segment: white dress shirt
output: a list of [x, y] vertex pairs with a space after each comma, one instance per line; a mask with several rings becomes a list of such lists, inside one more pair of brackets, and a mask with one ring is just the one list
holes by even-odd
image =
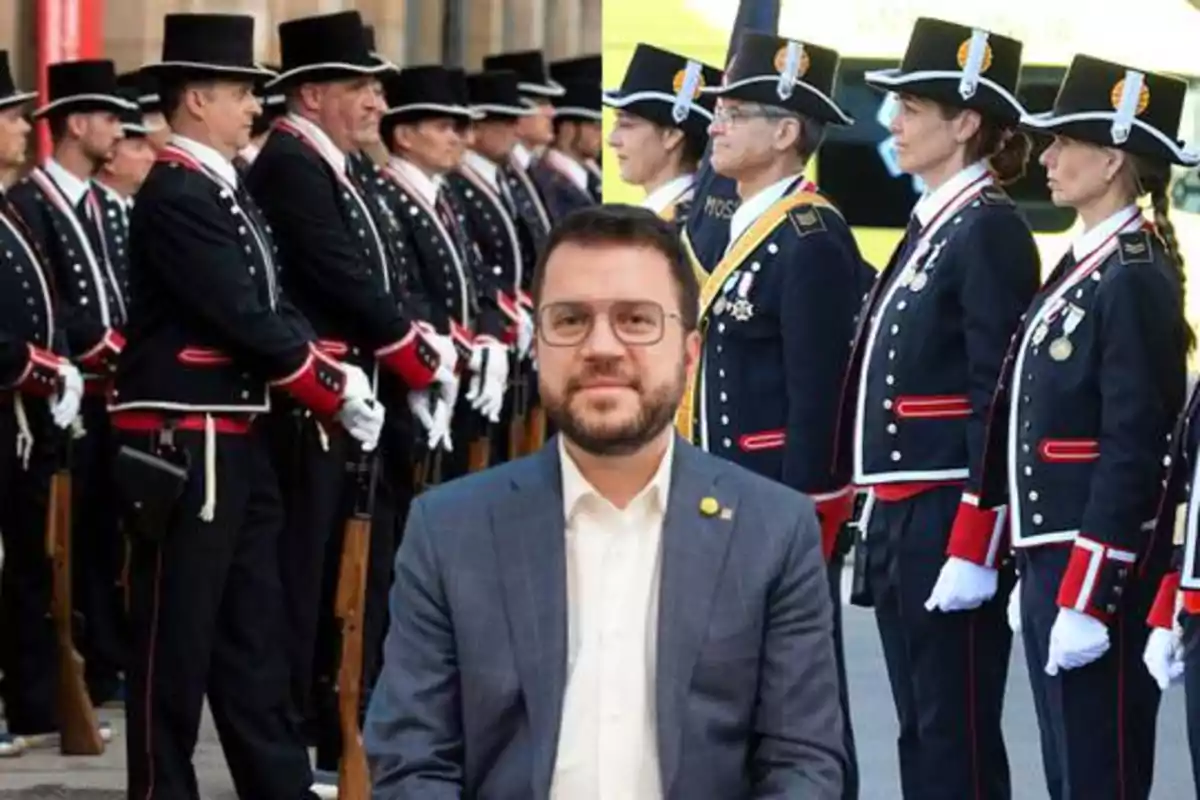
[[642, 206], [661, 215], [667, 207], [676, 203], [687, 193], [693, 189], [695, 174], [687, 173], [675, 178], [662, 185], [649, 194], [642, 202]]
[[77, 208], [80, 202], [88, 191], [91, 185], [89, 180], [79, 178], [53, 159], [48, 159], [43, 165], [44, 172], [49, 175], [56, 185], [60, 188], [71, 204], [73, 208]]
[[215, 149], [209, 146], [187, 137], [175, 133], [170, 139], [170, 143], [189, 154], [198, 161], [206, 168], [213, 172], [230, 186], [236, 188], [238, 184], [238, 173], [232, 162]]
[[782, 179], [766, 187], [750, 198], [745, 199], [735, 211], [730, 221], [729, 240], [726, 252], [730, 249], [737, 240], [754, 222], [760, 216], [777, 201], [783, 197], [791, 185], [802, 177], [802, 172]]
[[476, 173], [493, 191], [502, 192], [498, 165], [489, 159], [474, 151], [466, 150], [463, 157], [464, 164]]
[[915, 206], [913, 211], [922, 227], [926, 226], [967, 187], [988, 174], [988, 169], [985, 163], [981, 161], [968, 166], [957, 173], [934, 191], [925, 193]]
[[341, 174], [346, 174], [347, 166], [347, 158], [346, 153], [340, 150], [324, 130], [317, 124], [295, 113], [288, 113], [285, 118], [314, 143], [322, 156]]
[[568, 669], [557, 753], [549, 800], [660, 800], [662, 793], [657, 748], [655, 676], [662, 530], [667, 505], [674, 445], [673, 437], [652, 481], [623, 509], [616, 508], [587, 482], [559, 439], [566, 533], [568, 612]]
[[1143, 218], [1139, 207], [1134, 203], [1119, 210], [1089, 230], [1079, 235], [1072, 245], [1073, 255], [1076, 260], [1083, 258], [1095, 250], [1115, 233], [1136, 230], [1143, 224]]
[[552, 148], [548, 148], [542, 158], [547, 164], [563, 174], [574, 184], [584, 192], [588, 192], [589, 179], [587, 167], [559, 150]]
[[535, 157], [533, 151], [521, 142], [517, 142], [512, 149], [511, 154], [513, 160], [521, 170], [528, 171], [532, 164]]
[[399, 157], [393, 156], [389, 159], [390, 166], [417, 192], [421, 199], [425, 200], [430, 206], [435, 205], [443, 180], [441, 176], [430, 176], [411, 162]]

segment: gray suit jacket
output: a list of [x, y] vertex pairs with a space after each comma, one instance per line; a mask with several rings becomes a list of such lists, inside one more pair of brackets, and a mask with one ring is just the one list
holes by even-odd
[[[557, 441], [552, 439], [538, 454], [434, 488], [414, 501], [397, 561], [383, 672], [373, 694], [364, 729], [376, 800], [467, 798], [474, 800], [543, 800], [548, 796], [556, 754], [566, 677], [568, 639], [564, 515]], [[701, 451], [679, 439], [676, 446], [663, 533], [657, 652], [657, 740], [664, 798], [671, 800], [738, 800], [742, 798], [838, 800], [842, 784], [842, 726], [831, 626], [831, 609], [814, 507], [799, 493]], [[730, 519], [699, 512], [705, 496], [734, 511]]]

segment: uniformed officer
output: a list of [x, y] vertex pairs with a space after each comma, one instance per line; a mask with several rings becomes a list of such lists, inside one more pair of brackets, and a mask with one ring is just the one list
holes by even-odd
[[[1017, 334], [1002, 385], [1011, 401], [1008, 415], [997, 417], [988, 450], [988, 471], [1007, 483], [1009, 520], [1020, 573], [1020, 619], [1041, 733], [1047, 783], [1051, 796], [1068, 798], [1149, 796], [1159, 690], [1140, 661], [1148, 634], [1144, 622], [1170, 555], [1171, 535], [1154, 532], [1168, 437], [1184, 402], [1186, 353], [1193, 339], [1183, 314], [1183, 271], [1174, 231], [1167, 216], [1170, 165], [1200, 163], [1176, 138], [1186, 91], [1183, 81], [1085, 56], [1074, 57], [1051, 111], [1024, 118], [1025, 125], [1055, 137], [1042, 156], [1054, 204], [1076, 209], [1083, 229], [1034, 299]], [[1153, 224], [1146, 220], [1136, 201], [1149, 193]]]
[[392, 156], [385, 171], [392, 182], [389, 200], [393, 213], [402, 221], [406, 237], [404, 244], [413, 255], [429, 300], [433, 322], [439, 331], [453, 337], [463, 364], [463, 391], [454, 413], [454, 445], [450, 459], [443, 464], [443, 479], [465, 473], [469, 443], [491, 434], [487, 423], [498, 424], [507, 386], [509, 362], [508, 342], [521, 317], [511, 297], [483, 262], [481, 252], [469, 234], [465, 214], [453, 192], [445, 183], [445, 176], [459, 166], [460, 126], [473, 118], [464, 89], [445, 67], [411, 67], [384, 81], [388, 106], [380, 128]]
[[162, 102], [157, 82], [153, 77], [136, 70], [118, 75], [117, 82], [123, 96], [127, 99], [135, 98], [141, 113], [141, 124], [146, 130], [145, 137], [155, 151], [161, 149], [169, 140], [171, 132], [166, 123], [162, 108]]
[[644, 43], [638, 43], [619, 89], [603, 93], [604, 104], [617, 109], [615, 125], [607, 141], [618, 157], [621, 180], [644, 188], [647, 195], [642, 204], [666, 219], [682, 226], [688, 215], [694, 192], [695, 171], [708, 145], [708, 131], [715, 105], [715, 96], [701, 92], [704, 87], [720, 85], [722, 71], [696, 60]]
[[[602, 135], [601, 117], [589, 114], [576, 120], [578, 128], [576, 139], [578, 143], [576, 149], [584, 152], [580, 160], [588, 174], [588, 192], [596, 203], [601, 203], [603, 177], [600, 163]], [[548, 66], [551, 77], [565, 87], [574, 84], [590, 87], [589, 94], [600, 91], [603, 83], [602, 72], [602, 57], [596, 53], [553, 61]], [[600, 103], [596, 101], [594, 111], [600, 114]], [[593, 106], [589, 105], [585, 108], [590, 112]]]
[[[50, 568], [44, 551], [49, 477], [57, 465], [58, 429], [68, 427], [77, 415], [83, 390], [80, 373], [65, 357], [57, 321], [53, 277], [34, 239], [0, 187], [0, 508], [0, 535], [4, 544], [0, 582], [0, 694], [8, 729], [0, 733], [0, 757], [20, 755], [31, 739], [52, 738], [59, 726], [56, 711], [55, 634], [48, 616], [51, 594]], [[7, 51], [0, 51], [0, 171], [19, 170], [24, 166], [30, 127], [23, 114], [36, 93], [19, 91], [13, 83]]]
[[852, 445], [840, 453], [840, 462], [853, 465], [854, 483], [869, 490], [863, 555], [900, 727], [898, 746], [905, 798], [1009, 797], [1012, 788], [1000, 722], [1011, 637], [1003, 612], [1013, 580], [1009, 569], [1000, 580], [1002, 521], [999, 513], [978, 508], [986, 421], [993, 416], [992, 395], [1008, 343], [1039, 283], [1039, 259], [1029, 227], [1000, 187], [1022, 176], [1031, 145], [1016, 128], [1022, 109], [1015, 98], [1022, 44], [1006, 36], [925, 17], [917, 21], [900, 67], [866, 74], [869, 85], [898, 93], [897, 111], [891, 122], [902, 168], [929, 187], [916, 206], [906, 233], [863, 307], [842, 402], [844, 426], [853, 431]]
[[[275, 121], [286, 113], [286, 95], [277, 90], [265, 90], [262, 83], [258, 85], [257, 92], [261, 110], [252, 124], [250, 141], [239, 153], [234, 162], [240, 171], [248, 171], [269, 135]], [[275, 75], [280, 72], [277, 64], [262, 64], [263, 69]]]
[[[279, 120], [248, 173], [247, 183], [274, 232], [286, 268], [281, 279], [285, 291], [312, 325], [326, 354], [354, 363], [374, 378], [384, 371], [407, 389], [406, 400], [426, 410], [437, 394], [449, 402], [456, 390], [454, 346], [399, 303], [381, 217], [350, 165], [349, 155], [358, 149], [364, 129], [378, 117], [374, 79], [389, 68], [369, 53], [357, 11], [288, 20], [280, 25], [281, 73], [263, 88], [286, 94], [288, 110]], [[327, 543], [351, 511], [347, 462], [354, 458], [344, 437], [330, 431], [303, 407], [280, 408], [275, 431], [275, 455], [282, 477], [290, 547], [281, 553], [294, 701], [305, 719], [311, 719], [310, 694], [323, 569]], [[433, 348], [441, 359], [438, 371], [431, 375], [414, 359], [418, 348]], [[448, 435], [448, 425], [435, 424], [430, 411], [421, 411], [431, 438]]]
[[86, 383], [81, 422], [85, 433], [73, 447], [74, 526], [85, 570], [75, 570], [83, 591], [78, 602], [85, 621], [81, 643], [88, 660], [87, 676], [94, 703], [100, 704], [112, 698], [118, 690], [119, 655], [112, 635], [116, 621], [105, 600], [112, 594], [119, 571], [117, 555], [92, 564], [90, 555], [123, 553], [107, 465], [111, 450], [106, 400], [113, 363], [123, 344], [122, 332], [127, 312], [127, 289], [123, 276], [127, 242], [119, 225], [110, 224], [103, 202], [104, 193], [92, 180], [102, 166], [115, 158], [122, 134], [120, 113], [137, 110], [137, 105], [121, 96], [111, 61], [78, 61], [50, 65], [48, 102], [33, 114], [47, 120], [54, 144], [53, 155], [11, 190], [10, 196], [48, 260], [58, 295], [59, 315], [73, 359], [83, 370]]
[[[743, 201], [732, 219], [730, 246], [701, 288], [702, 353], [678, 417], [681, 433], [706, 449], [808, 494], [816, 503], [832, 585], [840, 587], [841, 557], [833, 552], [837, 534], [849, 516], [852, 496], [848, 470], [833, 466], [837, 427], [837, 397], [847, 365], [855, 315], [871, 276], [840, 213], [803, 174], [809, 159], [815, 154], [827, 125], [852, 124], [852, 120], [830, 97], [838, 64], [837, 52], [823, 47], [755, 31], [744, 34], [738, 56], [723, 85], [704, 89], [718, 98], [713, 124], [713, 169], [737, 181]], [[854, 746], [846, 713], [847, 797], [857, 796]], [[848, 705], [843, 668], [842, 707]], [[840, 653], [840, 618], [834, 618]]]
[[[278, 540], [283, 529], [281, 497], [263, 422], [275, 399], [288, 396], [326, 426], [344, 428], [365, 450], [374, 446], [384, 417], [362, 369], [332, 359], [318, 347], [310, 328], [281, 291], [277, 267], [281, 262], [269, 228], [231, 161], [247, 142], [251, 121], [260, 109], [252, 87], [267, 74], [253, 63], [253, 17], [180, 13], [166, 16], [161, 62], [144, 67], [162, 80], [163, 104], [174, 134], [142, 188], [131, 217], [132, 297], [127, 346], [120, 358], [110, 407], [122, 447], [113, 467], [133, 539], [130, 611], [134, 642], [127, 699], [129, 796], [167, 798], [195, 796], [196, 779], [191, 760], [206, 696], [218, 727], [239, 796], [281, 800], [308, 797], [312, 779], [307, 753], [290, 716], [284, 624], [277, 551], [299, 545]], [[431, 381], [437, 369], [437, 351], [411, 336], [400, 351], [415, 380]]]
[[593, 83], [580, 73], [579, 66], [559, 70], [567, 82], [557, 79], [564, 88], [564, 94], [554, 98], [553, 139], [529, 171], [544, 198], [551, 220], [557, 222], [573, 211], [600, 203], [598, 181], [594, 171], [588, 168], [588, 162], [593, 161], [601, 149], [601, 90], [599, 81]]

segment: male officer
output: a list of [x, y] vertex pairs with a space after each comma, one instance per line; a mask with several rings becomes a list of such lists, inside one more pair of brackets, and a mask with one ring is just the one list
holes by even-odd
[[[847, 223], [803, 172], [821, 142], [826, 125], [854, 122], [830, 97], [839, 60], [835, 50], [759, 32], [747, 32], [723, 86], [704, 90], [719, 97], [713, 125], [712, 167], [737, 182], [741, 204], [731, 220], [730, 247], [706, 279], [701, 292], [703, 352], [679, 416], [680, 431], [704, 448], [808, 494], [816, 502], [832, 593], [840, 586], [841, 554], [834, 551], [839, 531], [851, 512], [852, 494], [848, 471], [833, 468], [834, 444], [845, 435], [837, 429], [838, 398], [847, 365], [855, 316], [873, 274], [861, 259]], [[848, 796], [856, 796], [857, 786], [843, 669], [842, 704], [847, 716]], [[840, 653], [840, 621], [835, 614], [835, 629]]]
[[[313, 326], [326, 353], [358, 365], [374, 377], [387, 372], [406, 388], [408, 401], [418, 406], [431, 437], [449, 435], [428, 414], [434, 388], [448, 402], [456, 391], [454, 347], [398, 304], [379, 214], [350, 167], [348, 155], [357, 149], [364, 129], [376, 118], [378, 107], [373, 80], [388, 67], [370, 54], [357, 11], [288, 20], [280, 25], [281, 73], [265, 87], [286, 94], [288, 113], [279, 120], [248, 173], [247, 183], [274, 231], [286, 269], [282, 277], [285, 291]], [[293, 700], [308, 719], [312, 669], [326, 544], [348, 514], [347, 463], [353, 456], [344, 437], [332, 433], [302, 407], [291, 407], [276, 420], [275, 455], [283, 475], [290, 547], [281, 552], [281, 573], [286, 599]], [[441, 363], [435, 375], [427, 375], [412, 358], [414, 344], [437, 351]]]
[[[57, 467], [58, 429], [69, 426], [78, 412], [83, 386], [79, 372], [63, 355], [65, 348], [59, 339], [51, 267], [42, 260], [40, 248], [0, 187], [0, 536], [3, 542], [3, 569], [0, 575], [0, 695], [7, 721], [7, 731], [0, 733], [0, 757], [20, 755], [31, 739], [50, 738], [57, 731], [55, 671], [56, 642], [47, 611], [50, 606], [50, 569], [45, 554], [46, 505], [50, 473]], [[7, 51], [0, 51], [0, 171], [19, 171], [25, 164], [30, 127], [23, 114], [36, 93], [19, 91], [13, 84]]]
[[[281, 292], [277, 267], [280, 261], [269, 230], [231, 160], [248, 141], [251, 119], [260, 110], [252, 86], [265, 75], [253, 62], [253, 18], [246, 15], [167, 15], [161, 63], [146, 66], [162, 80], [163, 105], [174, 134], [142, 188], [131, 219], [133, 291], [127, 346], [120, 360], [111, 401], [112, 420], [122, 447], [113, 466], [133, 544], [130, 611], [135, 645], [130, 670], [128, 764], [130, 797], [155, 799], [194, 796], [196, 780], [191, 761], [205, 697], [217, 721], [238, 795], [268, 800], [310, 797], [312, 777], [305, 749], [290, 718], [282, 600], [277, 576], [279, 539], [283, 526], [278, 477], [272, 466], [263, 417], [272, 407], [272, 390], [309, 409], [322, 425], [342, 427], [368, 450], [376, 443], [383, 415], [362, 369], [334, 361], [317, 348], [310, 329]], [[413, 336], [400, 349], [415, 379], [432, 380], [438, 364], [435, 351]]]
[[638, 43], [619, 90], [604, 92], [604, 104], [617, 109], [616, 122], [608, 143], [616, 153], [622, 180], [643, 188], [647, 195], [642, 204], [667, 220], [682, 223], [686, 220], [694, 192], [695, 171], [709, 143], [708, 131], [715, 105], [715, 96], [701, 92], [704, 87], [718, 85], [723, 77], [721, 71], [697, 61], [648, 44]]
[[121, 96], [110, 61], [79, 61], [51, 65], [49, 72], [50, 93], [47, 104], [34, 111], [34, 116], [47, 120], [53, 141], [53, 155], [10, 191], [11, 198], [47, 258], [58, 295], [59, 316], [73, 360], [83, 369], [85, 382], [82, 422], [84, 434], [73, 446], [74, 529], [81, 544], [75, 577], [84, 624], [81, 642], [87, 661], [87, 679], [94, 703], [110, 700], [118, 690], [121, 659], [116, 635], [118, 608], [111, 603], [123, 549], [117, 525], [108, 465], [111, 449], [106, 401], [113, 364], [123, 345], [122, 328], [127, 317], [127, 287], [123, 278], [127, 242], [120, 225], [110, 223], [102, 200], [104, 192], [91, 181], [101, 167], [115, 158], [122, 135], [120, 114], [137, 110], [137, 104]]
[[599, 155], [601, 143], [600, 84], [584, 81], [576, 74], [568, 74], [569, 82], [564, 83], [564, 94], [554, 99], [553, 139], [530, 171], [544, 198], [552, 220], [558, 222], [573, 211], [599, 202], [594, 176], [586, 163]]
[[117, 83], [126, 99], [135, 99], [141, 114], [141, 124], [146, 130], [146, 138], [156, 152], [164, 146], [172, 135], [163, 115], [162, 103], [158, 83], [153, 76], [135, 70], [118, 76]]
[[[600, 55], [585, 55], [552, 62], [549, 66], [550, 76], [566, 87], [573, 84], [591, 87], [594, 91], [599, 91], [602, 85], [602, 59]], [[581, 160], [588, 173], [588, 192], [596, 203], [602, 203], [602, 171], [600, 163], [602, 134], [601, 119], [589, 114], [585, 120], [578, 120], [579, 138], [587, 140], [583, 148], [589, 151]], [[600, 112], [600, 102], [587, 106], [588, 111]]]

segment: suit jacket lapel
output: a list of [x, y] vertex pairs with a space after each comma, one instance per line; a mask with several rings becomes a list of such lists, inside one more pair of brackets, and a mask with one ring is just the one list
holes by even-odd
[[492, 509], [492, 528], [517, 672], [525, 694], [534, 749], [531, 797], [548, 797], [557, 746], [565, 687], [567, 651], [567, 608], [565, 526], [557, 439], [552, 439], [515, 474], [511, 493]]
[[[663, 794], [667, 796], [678, 764], [682, 735], [683, 707], [695, 662], [706, 635], [716, 589], [722, 572], [736, 516], [737, 496], [732, 490], [718, 485], [719, 472], [715, 462], [703, 456], [702, 452], [679, 437], [676, 443], [669, 502], [663, 528], [659, 613], [657, 636], [656, 701], [659, 755]], [[707, 498], [715, 499], [720, 510], [713, 514], [702, 513], [701, 504]]]

